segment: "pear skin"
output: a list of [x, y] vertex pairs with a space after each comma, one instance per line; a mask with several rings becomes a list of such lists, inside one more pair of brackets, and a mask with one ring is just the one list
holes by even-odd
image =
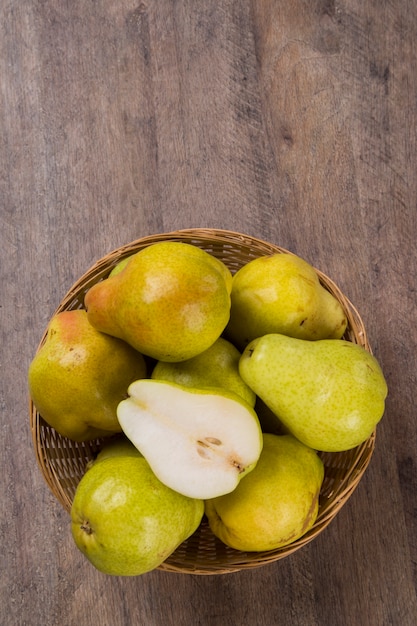
[[123, 456], [117, 455], [105, 459], [93, 465], [83, 476], [77, 487], [71, 510], [71, 530], [75, 544], [97, 570], [109, 575], [124, 576], [138, 576], [157, 568], [184, 541], [199, 527], [204, 511], [204, 505], [202, 501], [185, 497], [162, 484], [156, 477], [143, 457]]
[[189, 359], [211, 346], [222, 333], [229, 319], [230, 305], [231, 273], [222, 262], [203, 250], [190, 244], [168, 241], [151, 245], [132, 256], [129, 261], [121, 271], [94, 285], [86, 294], [85, 301], [89, 321], [97, 330], [122, 339], [144, 354], [154, 359], [172, 362]]
[[45, 421], [62, 435], [76, 441], [85, 441], [121, 431], [116, 412], [119, 402], [127, 396], [127, 390], [131, 382], [146, 376], [146, 364], [143, 356], [123, 341], [97, 331], [89, 322], [85, 310], [73, 310], [58, 313], [50, 320], [45, 340], [30, 364], [28, 372], [28, 378], [30, 394], [34, 404]]
[[98, 453], [88, 462], [85, 469], [87, 470], [97, 463], [116, 456], [139, 457], [143, 456], [135, 446], [125, 437], [123, 433], [119, 433], [106, 439]]
[[255, 469], [242, 480], [234, 491], [228, 494], [206, 501], [205, 510], [211, 530], [225, 544], [235, 549], [245, 551], [262, 551], [271, 550], [285, 546], [295, 541], [307, 533], [313, 525], [317, 517], [319, 506], [319, 495], [324, 476], [324, 465], [317, 453], [306, 446], [290, 435], [264, 434], [262, 451]]
[[289, 253], [280, 253], [254, 259], [238, 270], [233, 278], [231, 297], [231, 313], [225, 336], [241, 350], [253, 339], [272, 333], [279, 333], [302, 339], [313, 340], [329, 338], [341, 338], [346, 330], [347, 322], [346, 314], [338, 300], [322, 286], [316, 271], [309, 263], [297, 256]]
[[278, 334], [270, 334], [252, 341], [243, 352], [239, 365], [240, 374], [245, 381], [295, 437], [315, 450], [334, 452], [348, 450], [361, 444], [371, 435], [384, 413], [387, 386], [382, 370], [376, 358], [359, 345], [340, 339], [307, 341]]
[[192, 388], [204, 388], [211, 387], [228, 389], [240, 396], [254, 408], [256, 398], [255, 394], [242, 379], [239, 373], [238, 367], [241, 354], [233, 344], [221, 337], [215, 343], [206, 350], [193, 358], [177, 363], [157, 362], [150, 378], [169, 381]]
[[109, 277], [111, 277], [118, 274], [123, 271], [126, 266], [129, 262], [133, 255], [126, 257], [121, 260], [114, 266], [109, 275]]

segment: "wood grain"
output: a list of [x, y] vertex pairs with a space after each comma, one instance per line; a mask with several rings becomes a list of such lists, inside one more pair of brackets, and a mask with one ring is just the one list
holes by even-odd
[[[0, 389], [2, 490], [1, 501], [0, 622], [6, 626], [100, 624], [104, 626], [237, 625], [273, 626], [414, 626], [417, 618], [417, 433], [414, 396], [417, 369], [416, 292], [417, 179], [416, 175], [417, 83], [416, 69], [417, 5], [411, 0], [388, 1], [278, 0], [166, 0], [150, 1], [6, 0], [0, 8], [1, 381]], [[27, 411], [27, 368], [50, 316], [70, 286], [94, 261], [120, 245], [147, 234], [201, 226], [243, 231], [295, 251], [332, 277], [360, 311], [390, 387], [386, 414], [378, 430], [376, 452], [360, 486], [329, 528], [313, 542], [286, 560], [251, 571], [213, 577], [185, 576], [156, 571], [135, 579], [109, 578], [95, 571], [73, 546], [67, 517], [50, 493], [34, 461]]]

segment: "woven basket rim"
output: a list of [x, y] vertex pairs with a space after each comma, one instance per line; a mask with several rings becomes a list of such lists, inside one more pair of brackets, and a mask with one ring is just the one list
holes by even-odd
[[[376, 431], [366, 441], [353, 450], [348, 452], [354, 461], [347, 469], [335, 492], [329, 491], [321, 501], [319, 514], [313, 528], [297, 541], [281, 549], [258, 553], [242, 553], [223, 546], [223, 553], [217, 558], [204, 558], [206, 553], [201, 549], [202, 558], [193, 560], [193, 547], [183, 553], [182, 546], [157, 568], [169, 572], [206, 575], [224, 574], [259, 567], [290, 555], [310, 542], [327, 527], [354, 492], [370, 462], [375, 447]], [[119, 261], [137, 250], [162, 240], [186, 241], [201, 246], [224, 246], [225, 250], [232, 252], [241, 245], [251, 251], [256, 248], [252, 258], [264, 254], [283, 253], [296, 254], [290, 250], [256, 237], [231, 230], [204, 228], [189, 228], [144, 236], [114, 249], [91, 265], [84, 274], [73, 283], [52, 315], [69, 308], [83, 308], [79, 303], [80, 293], [108, 274]], [[73, 442], [67, 442], [44, 422], [29, 395], [29, 410], [31, 434], [37, 463], [48, 487], [66, 511], [70, 511], [72, 500], [60, 473], [65, 461], [66, 449], [73, 447]], [[350, 338], [372, 353], [366, 331], [358, 310], [336, 284], [325, 274], [315, 267], [321, 283], [340, 301], [347, 315]], [[77, 450], [81, 450], [80, 456], [91, 453], [91, 449], [99, 449], [102, 441], [77, 444]], [[46, 327], [36, 350], [40, 349], [46, 337]], [[338, 474], [339, 470], [336, 466], [333, 471]], [[200, 555], [200, 546], [195, 549]]]

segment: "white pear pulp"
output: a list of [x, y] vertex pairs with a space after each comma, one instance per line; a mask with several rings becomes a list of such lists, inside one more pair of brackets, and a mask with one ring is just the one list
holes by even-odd
[[139, 380], [129, 386], [129, 398], [119, 404], [117, 413], [120, 425], [126, 435], [144, 456], [159, 480], [181, 494], [194, 498], [207, 499], [228, 493], [234, 490], [243, 476], [255, 466], [262, 448], [262, 439], [259, 422], [255, 413], [250, 406], [228, 394], [188, 389], [176, 384], [153, 380]]

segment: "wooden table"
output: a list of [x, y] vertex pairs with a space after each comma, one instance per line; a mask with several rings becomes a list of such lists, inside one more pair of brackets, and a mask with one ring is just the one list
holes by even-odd
[[[417, 5], [414, 1], [264, 0], [164, 0], [141, 2], [115, 0], [4, 0], [0, 9], [1, 362], [1, 577], [0, 622], [6, 626], [132, 626], [253, 626], [411, 626], [417, 623], [417, 446], [416, 395], [417, 77], [416, 69]], [[220, 576], [194, 576], [155, 571], [134, 579], [106, 577], [95, 570], [73, 546], [68, 518], [47, 487], [34, 459], [27, 407], [27, 369], [48, 320], [67, 290], [95, 261], [117, 247], [144, 235], [192, 227], [214, 227], [245, 232], [292, 250], [332, 277], [359, 309], [390, 388], [385, 417], [378, 428], [375, 455], [359, 487], [329, 527], [312, 543], [288, 558], [258, 569]]]

